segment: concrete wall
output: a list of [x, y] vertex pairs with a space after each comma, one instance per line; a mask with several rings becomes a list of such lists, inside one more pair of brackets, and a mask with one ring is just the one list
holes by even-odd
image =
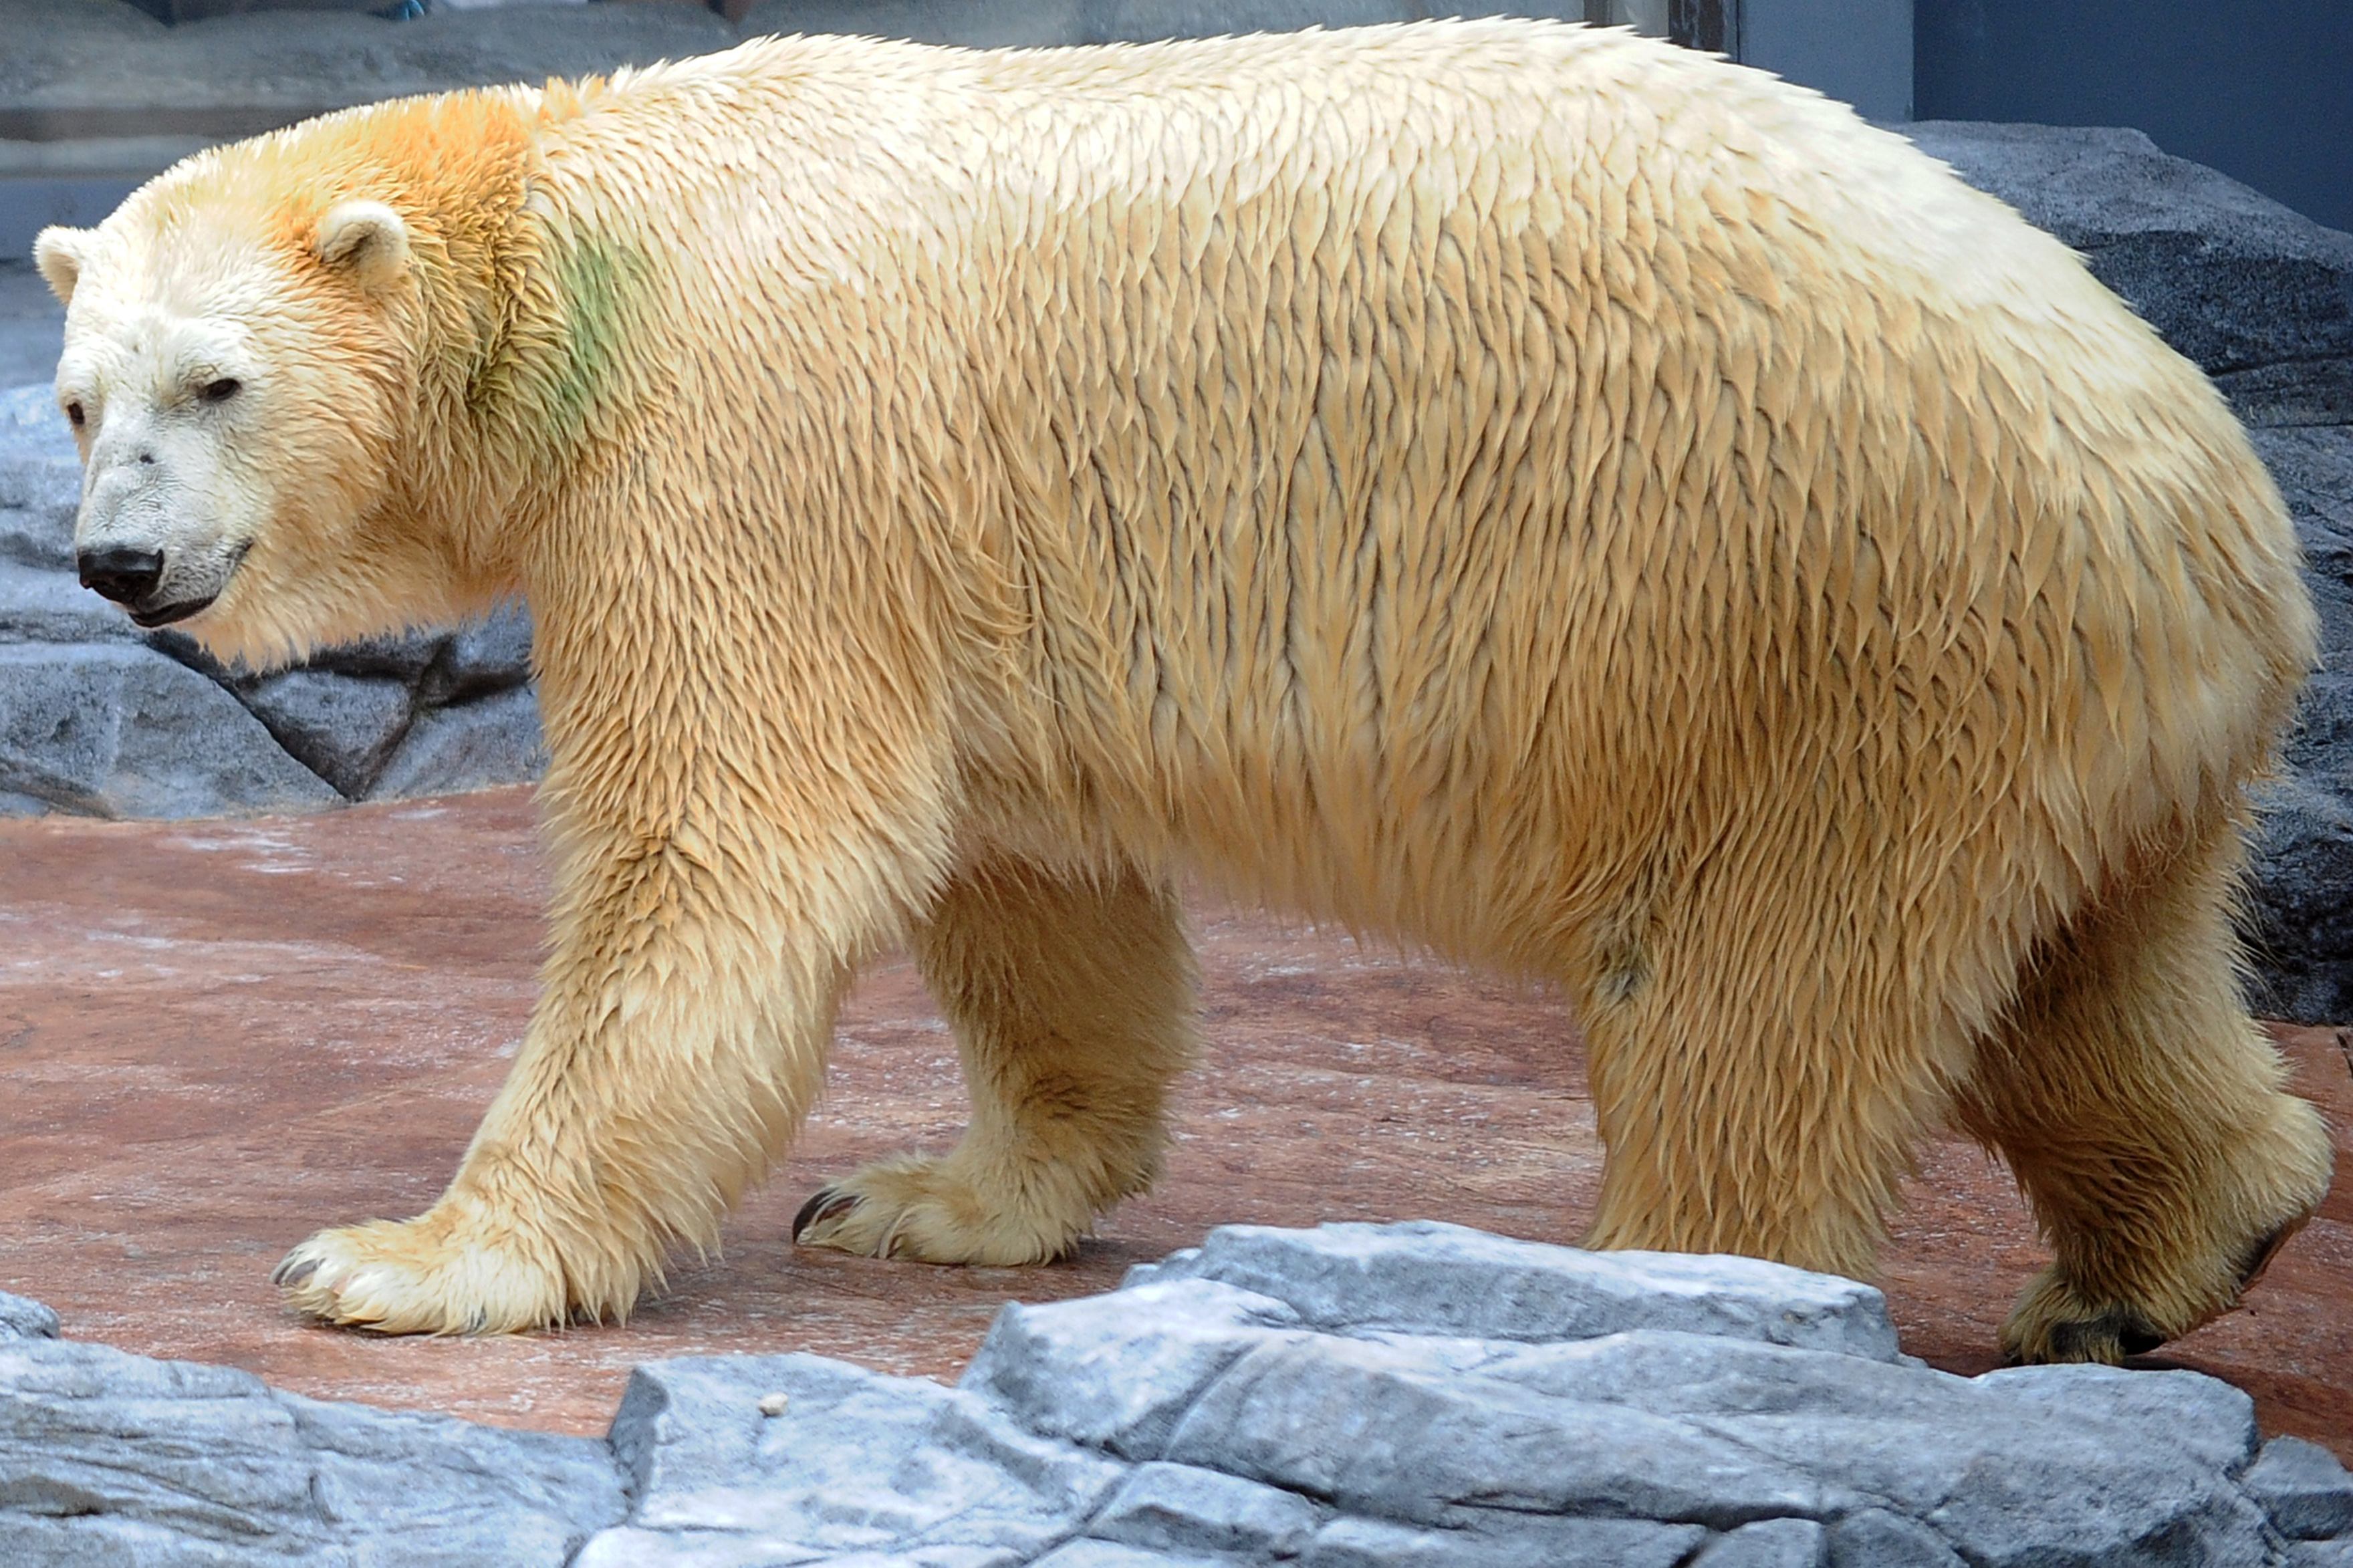
[[1742, 0], [1739, 9], [1737, 58], [1852, 104], [1867, 117], [1886, 121], [1912, 119], [1915, 68], [1914, 14], [1911, 0]]
[[2332, 228], [2353, 230], [2353, 0], [1916, 0], [1915, 105], [1916, 117], [2131, 127], [2145, 132], [2168, 153], [2213, 166]]

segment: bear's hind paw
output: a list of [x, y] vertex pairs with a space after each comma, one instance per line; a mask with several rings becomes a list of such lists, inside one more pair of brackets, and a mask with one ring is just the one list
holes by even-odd
[[1083, 1226], [994, 1206], [948, 1172], [949, 1162], [908, 1158], [881, 1162], [819, 1189], [794, 1217], [793, 1237], [797, 1245], [832, 1248], [863, 1256], [946, 1264], [1015, 1266], [1049, 1262], [1071, 1253]]

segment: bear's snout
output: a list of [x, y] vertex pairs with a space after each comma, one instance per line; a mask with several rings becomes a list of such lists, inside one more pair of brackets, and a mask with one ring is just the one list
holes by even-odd
[[137, 605], [153, 593], [163, 575], [164, 559], [162, 551], [118, 546], [96, 550], [84, 550], [78, 553], [79, 574], [81, 584], [126, 607]]
[[184, 620], [207, 608], [216, 599], [223, 583], [243, 554], [242, 549], [234, 552], [218, 571], [206, 571], [204, 553], [183, 559], [180, 570], [167, 574], [166, 554], [161, 550], [127, 544], [81, 550], [78, 554], [79, 575], [82, 584], [124, 607], [136, 624], [146, 630]]

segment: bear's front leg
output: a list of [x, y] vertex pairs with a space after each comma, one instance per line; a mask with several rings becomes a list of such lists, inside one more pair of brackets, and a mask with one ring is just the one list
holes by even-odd
[[819, 944], [813, 932], [840, 936], [851, 922], [817, 920], [815, 889], [796, 895], [777, 879], [748, 873], [739, 855], [690, 852], [674, 840], [631, 852], [575, 853], [555, 912], [556, 939], [540, 1001], [515, 1063], [445, 1195], [419, 1218], [325, 1230], [295, 1247], [274, 1274], [293, 1307], [323, 1321], [390, 1332], [510, 1332], [627, 1315], [674, 1242], [710, 1245], [726, 1211], [786, 1142], [821, 1088], [825, 1044], [857, 952]]

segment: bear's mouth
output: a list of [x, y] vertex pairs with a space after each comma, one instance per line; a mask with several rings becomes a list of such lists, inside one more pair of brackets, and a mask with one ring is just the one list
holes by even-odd
[[216, 602], [218, 595], [210, 595], [199, 598], [178, 601], [168, 605], [128, 611], [131, 617], [141, 628], [152, 629], [186, 619], [199, 613]]

